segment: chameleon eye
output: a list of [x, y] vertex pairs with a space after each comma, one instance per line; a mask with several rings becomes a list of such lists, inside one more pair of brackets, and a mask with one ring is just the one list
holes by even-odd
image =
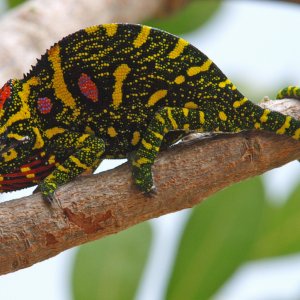
[[5, 84], [0, 90], [0, 109], [3, 109], [3, 107], [7, 99], [10, 98], [11, 92], [11, 86], [9, 82]]

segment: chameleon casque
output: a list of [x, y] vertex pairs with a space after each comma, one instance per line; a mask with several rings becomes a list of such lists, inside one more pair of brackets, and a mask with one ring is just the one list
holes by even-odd
[[[143, 192], [150, 192], [153, 188], [151, 167], [161, 146], [168, 146], [173, 144], [190, 131], [207, 132], [235, 132], [252, 129], [261, 129], [291, 136], [297, 140], [300, 140], [300, 122], [291, 117], [259, 107], [244, 97], [230, 81], [207, 56], [184, 40], [163, 31], [146, 26], [127, 24], [106, 24], [87, 28], [71, 34], [52, 46], [23, 79], [9, 80], [0, 91], [0, 192], [11, 191], [34, 185], [38, 183], [45, 199], [52, 202], [57, 186], [68, 182], [78, 175], [88, 170], [93, 171], [104, 158], [122, 158], [130, 156], [134, 181]], [[300, 98], [300, 88], [290, 87], [280, 91], [278, 98], [289, 97]]]

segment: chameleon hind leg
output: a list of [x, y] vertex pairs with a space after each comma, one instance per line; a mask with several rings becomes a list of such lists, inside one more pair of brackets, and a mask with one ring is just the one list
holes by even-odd
[[77, 176], [84, 172], [96, 169], [96, 164], [100, 162], [100, 158], [104, 152], [105, 148], [104, 141], [100, 138], [94, 136], [94, 135], [70, 132], [66, 132], [55, 141], [56, 149], [60, 146], [72, 149], [72, 154], [62, 163], [57, 166], [51, 174], [47, 176], [39, 186], [39, 187], [42, 192], [43, 196], [47, 201], [52, 202], [54, 198], [54, 193], [58, 186], [67, 183]]
[[140, 145], [136, 152], [132, 155], [131, 159], [133, 178], [136, 185], [144, 192], [149, 192], [154, 190], [151, 167], [159, 151], [165, 135], [169, 132], [174, 130], [197, 131], [211, 131], [219, 126], [224, 125], [222, 120], [218, 117], [216, 113], [211, 112], [206, 116], [205, 112], [199, 109], [193, 109], [173, 107], [164, 107], [155, 114], [142, 138]]

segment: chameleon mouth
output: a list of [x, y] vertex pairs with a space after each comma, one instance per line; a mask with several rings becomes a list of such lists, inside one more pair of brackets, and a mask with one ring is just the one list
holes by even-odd
[[24, 137], [20, 139], [9, 139], [6, 137], [0, 139], [0, 155], [9, 151], [21, 145], [22, 144], [26, 143], [29, 141], [29, 137], [27, 136]]

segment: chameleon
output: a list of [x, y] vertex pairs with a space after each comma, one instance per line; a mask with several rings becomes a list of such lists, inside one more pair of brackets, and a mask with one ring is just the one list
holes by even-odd
[[[200, 132], [238, 132], [242, 130], [265, 130], [290, 136], [297, 140], [300, 140], [300, 122], [290, 116], [259, 107], [243, 95], [237, 88], [207, 56], [185, 40], [161, 30], [138, 24], [105, 24], [88, 27], [65, 37], [51, 47], [45, 53], [22, 79], [10, 79], [0, 90], [0, 192], [12, 191], [38, 184], [44, 198], [51, 203], [55, 198], [55, 191], [61, 185], [67, 183], [84, 172], [93, 172], [104, 158], [129, 158], [135, 185], [144, 193], [151, 193], [154, 189], [154, 185], [151, 168], [160, 149], [172, 145], [182, 137], [193, 131]], [[300, 88], [291, 86], [279, 91], [278, 98], [300, 98]]]

